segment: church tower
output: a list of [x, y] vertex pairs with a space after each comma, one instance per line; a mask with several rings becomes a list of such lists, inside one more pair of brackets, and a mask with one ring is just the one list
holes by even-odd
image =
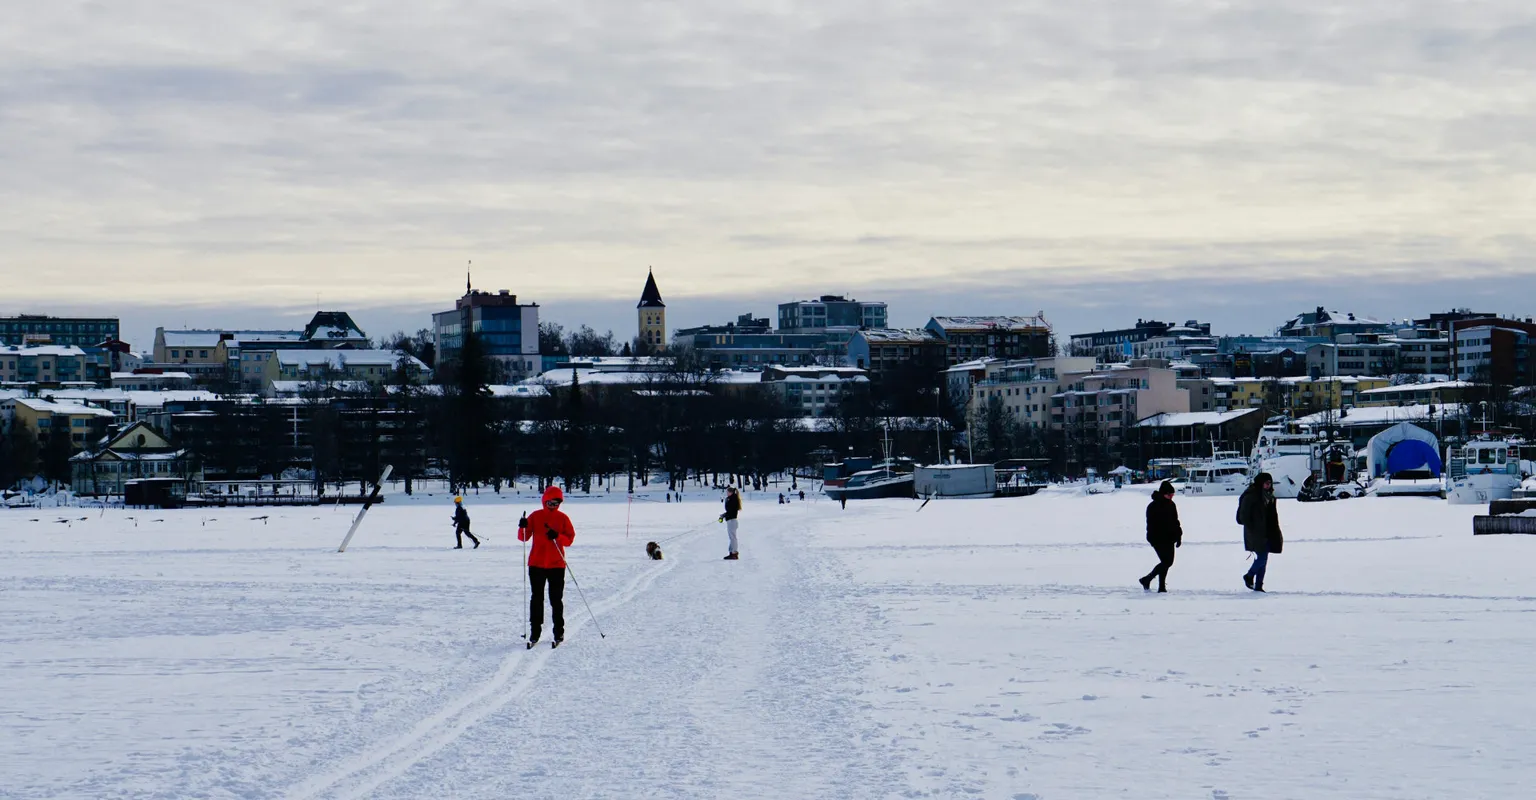
[[638, 316], [638, 340], [651, 350], [659, 350], [667, 346], [665, 305], [662, 299], [652, 273], [648, 269], [648, 275], [637, 310]]

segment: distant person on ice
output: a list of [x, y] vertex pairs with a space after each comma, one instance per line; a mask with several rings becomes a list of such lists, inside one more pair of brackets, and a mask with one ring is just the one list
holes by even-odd
[[727, 495], [724, 501], [724, 512], [719, 519], [725, 523], [728, 536], [728, 545], [729, 551], [723, 560], [739, 560], [737, 532], [738, 528], [738, 514], [741, 508], [741, 502], [737, 489], [733, 486], [727, 489]]
[[1252, 590], [1262, 592], [1269, 554], [1282, 552], [1283, 538], [1279, 524], [1275, 498], [1272, 487], [1272, 476], [1261, 471], [1240, 498], [1237, 520], [1243, 527], [1245, 549], [1255, 554], [1254, 562], [1244, 577], [1245, 585]]
[[529, 611], [531, 632], [528, 644], [529, 648], [539, 641], [543, 624], [544, 598], [546, 585], [552, 614], [554, 641], [556, 645], [563, 641], [565, 629], [563, 613], [563, 590], [566, 565], [563, 551], [573, 543], [575, 534], [572, 522], [559, 508], [563, 501], [563, 493], [559, 487], [551, 485], [542, 494], [543, 507], [519, 522], [518, 540], [532, 542], [527, 564], [531, 590]]
[[1166, 578], [1175, 558], [1175, 549], [1182, 545], [1182, 531], [1176, 506], [1173, 499], [1177, 491], [1170, 482], [1164, 481], [1154, 493], [1146, 511], [1146, 538], [1157, 554], [1159, 562], [1150, 573], [1138, 580], [1145, 590], [1149, 590], [1153, 578], [1158, 577], [1158, 593], [1166, 592]]
[[452, 519], [454, 526], [457, 544], [455, 549], [463, 549], [462, 541], [464, 536], [468, 536], [476, 549], [480, 546], [480, 540], [470, 532], [470, 518], [463, 506], [463, 497], [458, 495], [454, 498], [455, 506], [455, 512]]

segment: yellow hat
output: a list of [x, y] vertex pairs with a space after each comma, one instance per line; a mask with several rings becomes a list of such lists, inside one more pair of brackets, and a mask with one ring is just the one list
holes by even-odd
[[454, 498], [454, 502], [457, 503], [462, 503], [462, 496], [455, 496]]

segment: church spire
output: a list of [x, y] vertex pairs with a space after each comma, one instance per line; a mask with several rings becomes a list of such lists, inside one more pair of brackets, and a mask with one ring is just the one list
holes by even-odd
[[665, 308], [665, 304], [663, 301], [653, 275], [652, 271], [648, 268], [648, 276], [637, 308]]

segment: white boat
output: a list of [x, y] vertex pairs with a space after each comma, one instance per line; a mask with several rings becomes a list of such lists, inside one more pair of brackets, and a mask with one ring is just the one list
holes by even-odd
[[1464, 446], [1451, 449], [1447, 458], [1444, 489], [1447, 500], [1453, 504], [1485, 504], [1493, 500], [1512, 499], [1522, 483], [1520, 452], [1520, 441], [1498, 438], [1484, 438], [1467, 442]]
[[1339, 484], [1351, 479], [1354, 473], [1357, 455], [1348, 441], [1322, 439], [1311, 433], [1287, 432], [1282, 425], [1267, 425], [1262, 428], [1254, 449], [1249, 458], [1252, 474], [1262, 472], [1271, 474], [1275, 496], [1282, 499], [1298, 497], [1307, 486]]
[[1181, 490], [1185, 496], [1239, 495], [1249, 484], [1250, 463], [1237, 451], [1216, 451], [1210, 459], [1194, 462], [1188, 466]]

